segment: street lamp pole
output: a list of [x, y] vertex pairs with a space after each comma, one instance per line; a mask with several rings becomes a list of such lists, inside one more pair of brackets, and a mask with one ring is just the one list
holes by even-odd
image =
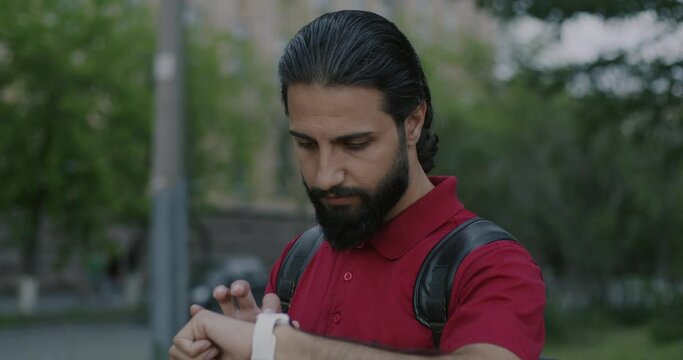
[[184, 67], [183, 24], [182, 18], [183, 0], [161, 0], [158, 23], [157, 48], [154, 64], [155, 92], [155, 108], [153, 162], [151, 185], [153, 200], [151, 236], [149, 257], [150, 261], [151, 291], [149, 302], [152, 336], [152, 351], [154, 359], [167, 359], [173, 335], [187, 322], [189, 301], [188, 296], [189, 280], [188, 258], [188, 213], [187, 208], [188, 200], [185, 170], [185, 157], [184, 92]]

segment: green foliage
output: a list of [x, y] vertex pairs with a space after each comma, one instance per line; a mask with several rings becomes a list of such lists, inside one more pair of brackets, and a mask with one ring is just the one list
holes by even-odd
[[[493, 78], [490, 51], [482, 44], [471, 42], [456, 50], [449, 58], [444, 54], [426, 57], [428, 63], [432, 59], [446, 59], [443, 64], [428, 64], [428, 73], [438, 68], [442, 75], [449, 63], [453, 70], [453, 77], [431, 76], [437, 116], [437, 131], [441, 138], [436, 172], [460, 175], [462, 200], [476, 211], [504, 224], [519, 237], [544, 264], [552, 263], [560, 269], [564, 266], [551, 257], [558, 253], [575, 252], [577, 259], [584, 249], [576, 248], [576, 239], [571, 236], [574, 226], [573, 218], [557, 218], [560, 213], [566, 217], [577, 216], [571, 206], [567, 206], [573, 199], [567, 192], [572, 191], [573, 185], [565, 186], [567, 180], [576, 180], [573, 167], [580, 166], [579, 157], [574, 150], [576, 141], [575, 126], [572, 115], [577, 103], [567, 95], [538, 92], [522, 78], [505, 83]], [[549, 233], [563, 235], [554, 242], [547, 241]]]
[[[566, 310], [558, 306], [557, 299], [551, 296], [548, 300], [545, 311], [546, 337], [546, 343], [551, 347], [563, 344], [570, 344], [574, 346], [592, 341], [597, 333], [608, 332], [623, 325], [607, 314], [601, 308], [595, 307], [591, 307], [577, 311]], [[551, 352], [543, 352], [549, 355], [555, 355]]]
[[656, 308], [655, 312], [654, 319], [651, 325], [651, 331], [653, 339], [659, 343], [670, 343], [676, 341], [683, 342], [683, 322], [680, 321], [683, 319], [683, 296], [678, 295], [671, 301], [662, 304]]
[[31, 257], [35, 251], [37, 232], [42, 222], [47, 219], [64, 240], [60, 249], [66, 255], [77, 249], [99, 249], [107, 244], [102, 232], [104, 223], [116, 218], [138, 220], [147, 213], [146, 180], [148, 176], [150, 130], [152, 37], [149, 14], [145, 7], [129, 1], [62, 0], [58, 1], [2, 1], [0, 16], [0, 120], [0, 217], [13, 227], [13, 236], [22, 246], [25, 271], [35, 272]]
[[654, 343], [650, 337], [646, 326], [634, 327], [627, 327], [611, 325], [598, 327], [582, 326], [574, 329], [573, 334], [581, 340], [562, 343], [549, 342], [543, 351], [544, 356], [557, 359], [593, 359], [616, 360], [634, 360], [643, 359], [674, 360], [679, 359], [683, 349], [683, 342], [665, 344], [665, 345]]
[[[109, 243], [104, 233], [105, 226], [118, 222], [146, 224], [150, 204], [147, 189], [150, 165], [153, 80], [151, 76], [154, 42], [151, 14], [145, 2], [122, 0], [38, 0], [18, 1], [0, 0], [0, 99], [0, 220], [12, 227], [11, 237], [21, 247], [23, 271], [34, 272], [38, 233], [42, 223], [49, 222], [56, 238], [62, 239], [60, 260], [64, 262], [79, 249], [85, 257], [90, 252], [110, 255], [119, 251]], [[264, 129], [274, 117], [270, 99], [276, 99], [276, 89], [248, 39], [231, 37], [194, 24], [187, 31], [187, 89], [188, 165], [193, 212], [202, 211], [213, 192], [249, 197], [253, 180], [249, 171], [254, 165], [254, 155], [264, 138]]]
[[[501, 222], [523, 242], [540, 263], [548, 281], [549, 304], [545, 315], [549, 344], [544, 355], [561, 358], [680, 358], [682, 333], [680, 295], [676, 301], [662, 301], [677, 294], [673, 290], [651, 301], [653, 289], [622, 289], [622, 297], [645, 296], [639, 301], [615, 306], [609, 295], [610, 285], [623, 278], [668, 280], [675, 287], [683, 276], [683, 244], [676, 239], [683, 230], [683, 74], [683, 60], [635, 61], [624, 52], [587, 63], [541, 68], [534, 63], [533, 55], [517, 58], [517, 74], [505, 81], [493, 78], [492, 51], [480, 44], [464, 41], [462, 47], [448, 52], [441, 49], [431, 50], [425, 58], [432, 85], [441, 147], [437, 172], [459, 174], [461, 194], [466, 204], [481, 214]], [[558, 23], [583, 10], [606, 17], [628, 16], [649, 8], [674, 27], [681, 26], [681, 2], [638, 2], [600, 1], [596, 2], [480, 1], [504, 19], [527, 14]], [[564, 302], [563, 308], [553, 301], [566, 295], [579, 299], [578, 303]], [[618, 81], [629, 79], [638, 86], [625, 90]], [[561, 283], [580, 284], [568, 292], [560, 292]], [[589, 307], [580, 313], [566, 307], [580, 307], [584, 299]]]
[[[539, 68], [534, 62], [533, 55], [517, 58], [517, 74], [505, 81], [494, 79], [491, 51], [479, 45], [462, 41], [465, 45], [449, 54], [436, 49], [425, 59], [431, 75], [438, 129], [442, 139], [437, 172], [460, 174], [463, 199], [474, 209], [501, 222], [522, 240], [543, 266], [545, 272], [566, 280], [582, 280], [586, 288], [595, 289], [594, 300], [606, 302], [605, 287], [613, 278], [626, 275], [655, 276], [675, 280], [683, 276], [679, 258], [683, 256], [683, 247], [676, 239], [683, 230], [683, 68], [683, 60], [636, 61], [624, 53], [583, 64]], [[640, 10], [651, 9], [672, 26], [679, 26], [683, 9], [681, 2], [579, 1], [480, 1], [484, 6], [505, 19], [519, 15], [530, 15], [558, 23], [580, 11], [611, 17], [635, 15]], [[637, 85], [626, 90], [619, 82], [627, 78]], [[435, 63], [436, 58], [447, 58]]]
[[[663, 303], [653, 307], [638, 306], [630, 309], [634, 314], [621, 313], [598, 306], [592, 306], [579, 311], [568, 311], [557, 306], [557, 298], [551, 296], [545, 311], [546, 329], [546, 346], [542, 354], [548, 357], [562, 359], [640, 359], [644, 358], [661, 359], [677, 359], [683, 350], [683, 331], [679, 321], [682, 307], [680, 301]], [[644, 318], [651, 315], [654, 309], [655, 317]]]
[[188, 45], [187, 93], [188, 122], [192, 144], [189, 148], [190, 170], [192, 181], [191, 196], [195, 209], [200, 210], [208, 206], [209, 189], [241, 197], [248, 197], [251, 191], [250, 185], [251, 181], [247, 170], [253, 167], [255, 150], [263, 139], [265, 121], [260, 118], [266, 118], [271, 114], [260, 103], [274, 96], [273, 90], [266, 90], [264, 72], [256, 61], [251, 44], [245, 40], [198, 26], [189, 28]]

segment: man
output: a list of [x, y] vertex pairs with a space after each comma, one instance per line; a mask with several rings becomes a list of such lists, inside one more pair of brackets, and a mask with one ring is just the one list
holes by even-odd
[[[420, 266], [431, 249], [450, 231], [475, 216], [457, 199], [455, 177], [429, 177], [438, 138], [431, 132], [432, 112], [430, 93], [419, 60], [407, 39], [392, 23], [378, 15], [361, 11], [343, 11], [324, 15], [302, 28], [287, 46], [279, 65], [283, 101], [297, 160], [305, 186], [326, 239], [305, 269], [292, 299], [289, 314], [295, 326], [281, 325], [271, 330], [275, 338], [262, 340], [274, 348], [262, 358], [291, 359], [383, 359], [420, 358], [434, 347], [430, 329], [417, 322], [413, 308], [413, 289]], [[537, 359], [544, 342], [543, 310], [546, 295], [540, 271], [528, 253], [514, 241], [500, 241], [477, 248], [463, 260], [455, 277], [438, 353], [446, 359]], [[253, 322], [259, 312], [246, 282], [238, 281], [229, 288], [219, 287], [213, 292], [225, 315], [212, 313], [193, 305], [193, 318], [177, 335], [169, 354], [176, 359], [211, 358], [222, 354], [223, 358], [246, 359], [263, 350], [251, 341], [260, 341]], [[273, 293], [280, 265], [296, 239], [289, 244], [273, 269], [263, 305], [266, 312], [279, 312], [279, 299]]]

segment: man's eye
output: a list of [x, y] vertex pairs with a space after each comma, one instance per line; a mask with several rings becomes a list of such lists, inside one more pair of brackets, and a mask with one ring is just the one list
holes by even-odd
[[362, 141], [364, 142], [351, 142], [345, 143], [345, 147], [350, 150], [361, 150], [367, 147], [368, 143], [367, 141]]
[[316, 146], [315, 142], [307, 140], [296, 140], [296, 143], [298, 147], [305, 149], [312, 149]]

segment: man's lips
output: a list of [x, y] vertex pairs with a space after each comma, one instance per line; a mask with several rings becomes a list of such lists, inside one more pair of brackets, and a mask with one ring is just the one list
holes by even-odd
[[351, 195], [353, 196], [326, 196], [322, 197], [322, 201], [328, 205], [335, 206], [349, 205], [353, 203], [355, 200], [355, 196]]

